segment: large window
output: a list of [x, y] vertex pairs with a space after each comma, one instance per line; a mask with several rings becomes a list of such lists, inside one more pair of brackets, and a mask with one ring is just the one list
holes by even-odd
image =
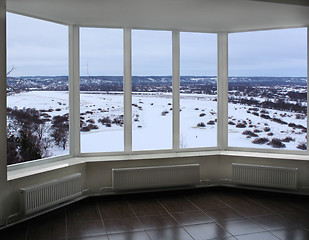
[[[68, 27], [53, 23], [13, 14], [7, 12], [7, 165], [28, 161], [69, 154], [69, 110], [80, 107], [79, 128], [70, 130], [80, 132], [80, 148], [74, 149], [76, 154], [124, 152], [125, 147], [125, 123], [129, 130], [132, 122], [132, 132], [126, 131], [132, 138], [132, 152], [159, 150], [173, 150], [173, 140], [179, 140], [179, 150], [217, 147], [218, 119], [224, 117], [217, 112], [218, 102], [217, 75], [218, 52], [217, 47], [217, 34], [185, 32], [180, 32], [180, 57], [176, 52], [172, 53], [172, 31], [132, 30], [131, 63], [128, 59], [124, 62], [124, 42], [123, 29], [91, 28], [80, 27], [80, 92], [69, 92], [80, 95], [80, 102], [69, 106], [68, 59]], [[307, 149], [307, 28], [234, 33], [228, 34], [228, 117], [221, 122], [228, 122], [228, 132], [223, 136], [228, 138], [228, 149], [234, 148], [281, 149], [303, 151]], [[172, 59], [174, 55], [176, 65], [180, 62], [180, 88], [172, 89]], [[132, 89], [124, 89], [123, 78], [123, 65], [132, 63]], [[173, 97], [177, 97], [178, 89], [180, 104], [179, 116], [173, 114]], [[124, 106], [132, 108], [132, 116], [124, 116]], [[124, 103], [124, 93], [132, 97], [132, 103]], [[178, 124], [178, 116], [180, 121], [179, 130], [173, 127], [173, 121]]]
[[228, 119], [229, 129], [229, 146], [240, 147], [298, 150], [307, 150], [307, 29], [302, 28], [298, 29], [292, 29], [239, 33], [229, 34], [229, 115]]
[[168, 31], [156, 31], [134, 30], [132, 32], [132, 123], [132, 150], [147, 150], [172, 149], [172, 33]]
[[124, 147], [124, 123], [123, 100], [123, 34], [121, 29], [84, 28], [80, 29], [80, 69], [81, 73], [80, 80], [80, 120], [81, 152], [106, 152], [123, 151]]
[[49, 157], [67, 154], [69, 150], [69, 119], [68, 86], [68, 28], [61, 25], [9, 13], [7, 15], [7, 135], [7, 163], [12, 164], [44, 158]]
[[217, 34], [195, 33], [182, 32], [180, 35], [180, 109], [180, 148], [213, 147], [217, 146]]

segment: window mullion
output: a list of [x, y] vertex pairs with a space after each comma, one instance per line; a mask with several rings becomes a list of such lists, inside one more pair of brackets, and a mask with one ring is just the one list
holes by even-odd
[[[308, 89], [309, 91], [309, 27], [307, 27], [307, 135], [308, 137], [309, 135], [309, 107], [308, 109], [309, 94]], [[307, 152], [309, 152], [309, 138], [307, 137]]]
[[80, 154], [80, 64], [79, 49], [80, 51], [79, 42], [79, 26], [70, 26], [69, 29], [69, 112], [70, 134], [70, 153], [72, 156], [76, 156]]
[[172, 80], [172, 84], [173, 112], [173, 145], [173, 149], [174, 151], [178, 151], [180, 147], [180, 35], [179, 31], [173, 31], [172, 34], [172, 69], [172, 75], [173, 73]]
[[124, 66], [123, 74], [123, 78], [124, 104], [124, 150], [127, 154], [132, 152], [132, 66], [132, 54], [131, 33], [131, 29], [129, 28], [125, 28], [123, 32], [124, 36], [124, 44], [123, 48], [124, 50], [123, 63], [124, 61], [123, 68]]
[[217, 128], [218, 136], [217, 134], [218, 148], [221, 150], [225, 150], [228, 146], [228, 33], [218, 33], [218, 75], [217, 73], [218, 78], [217, 85], [217, 113], [218, 123]]

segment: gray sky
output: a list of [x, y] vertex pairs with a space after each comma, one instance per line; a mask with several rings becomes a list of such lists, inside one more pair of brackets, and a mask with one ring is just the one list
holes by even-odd
[[[298, 29], [278, 30], [229, 34], [229, 76], [306, 76], [307, 72], [306, 66], [307, 62], [306, 28]], [[14, 65], [16, 69], [10, 76], [68, 75], [68, 28], [61, 25], [7, 13], [7, 48], [8, 70]], [[80, 32], [81, 54], [81, 75], [123, 75], [123, 38], [121, 29], [115, 29], [81, 28]], [[154, 31], [132, 30], [132, 75], [172, 75], [172, 35], [170, 31]], [[181, 75], [217, 75], [217, 39], [216, 34], [188, 33], [181, 33]]]

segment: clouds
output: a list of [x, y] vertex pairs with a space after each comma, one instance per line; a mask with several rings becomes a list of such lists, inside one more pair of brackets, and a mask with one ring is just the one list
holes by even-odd
[[[307, 76], [307, 28], [290, 29], [229, 34], [229, 76]], [[58, 75], [68, 75], [68, 27], [61, 25], [8, 13], [7, 18], [7, 65], [9, 70], [13, 64], [16, 68], [11, 76]], [[81, 75], [123, 75], [123, 30], [118, 29], [80, 28], [80, 64]], [[172, 31], [158, 31], [132, 30], [132, 75], [172, 75]], [[217, 75], [217, 34], [189, 33], [180, 33], [181, 50], [181, 75]]]
[[298, 29], [289, 29], [240, 33], [234, 33], [229, 35], [229, 75], [233, 76], [301, 76], [305, 77], [307, 74], [307, 28], [300, 28]]

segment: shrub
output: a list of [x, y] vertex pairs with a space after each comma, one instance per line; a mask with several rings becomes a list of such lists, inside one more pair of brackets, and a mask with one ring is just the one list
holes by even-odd
[[271, 117], [270, 116], [265, 114], [261, 114], [260, 117], [266, 119], [271, 119]]
[[267, 133], [268, 136], [272, 136], [275, 135], [271, 132]]
[[252, 143], [257, 144], [264, 144], [270, 141], [268, 140], [270, 139], [266, 138], [262, 137], [264, 138], [257, 138], [252, 141]]
[[249, 130], [246, 130], [241, 134], [246, 135], [253, 137], [258, 137], [258, 135]]
[[246, 128], [246, 124], [242, 123], [239, 123], [235, 126], [238, 128]]
[[296, 124], [294, 123], [289, 123], [288, 126], [294, 128], [296, 128]]
[[282, 138], [282, 142], [287, 142], [294, 141], [296, 140], [290, 137], [287, 137], [283, 139]]
[[206, 124], [203, 122], [201, 122], [197, 124], [197, 127], [206, 127]]
[[110, 124], [111, 124], [111, 120], [108, 116], [103, 118], [102, 118], [97, 121], [103, 125]]
[[270, 127], [264, 127], [263, 131], [264, 129], [264, 132], [269, 132], [271, 130]]
[[94, 124], [95, 123], [94, 119], [90, 119], [86, 120], [87, 123]]
[[161, 116], [166, 116], [169, 112], [170, 111], [164, 110], [161, 114]]
[[259, 129], [254, 129], [255, 134], [256, 133], [259, 133], [263, 131]]
[[267, 144], [275, 148], [284, 148], [287, 146], [283, 143], [281, 142], [283, 141], [277, 138], [274, 138]]
[[259, 116], [259, 113], [255, 112], [252, 112], [253, 115], [258, 116]]
[[203, 117], [207, 114], [203, 113], [199, 113], [201, 114], [198, 116]]
[[297, 146], [297, 149], [303, 150], [307, 150], [307, 144], [305, 142], [301, 142], [303, 143], [299, 143]]
[[265, 110], [260, 110], [260, 113], [267, 114], [269, 114], [269, 112]]
[[285, 125], [288, 124], [288, 123], [280, 119], [276, 118], [272, 118], [272, 122], [273, 121], [277, 123]]
[[195, 108], [194, 110], [199, 110], [199, 108]]
[[228, 124], [231, 125], [236, 125], [233, 121], [229, 121]]
[[215, 125], [215, 121], [213, 120], [211, 120], [206, 123], [209, 125]]

